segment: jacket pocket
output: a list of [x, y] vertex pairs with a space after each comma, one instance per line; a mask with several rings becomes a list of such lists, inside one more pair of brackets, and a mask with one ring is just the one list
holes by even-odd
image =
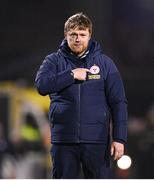
[[67, 124], [72, 123], [75, 115], [76, 115], [74, 111], [73, 106], [65, 104], [59, 104], [61, 103], [57, 104], [52, 116], [53, 116], [53, 123], [56, 124]]
[[97, 121], [98, 122], [102, 124], [107, 124], [108, 123], [110, 118], [110, 114], [108, 108], [104, 106], [103, 105], [101, 112], [102, 116], [101, 114], [102, 118], [98, 118]]

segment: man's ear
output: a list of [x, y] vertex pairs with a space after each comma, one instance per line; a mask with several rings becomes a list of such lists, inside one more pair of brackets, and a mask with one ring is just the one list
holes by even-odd
[[90, 32], [89, 39], [90, 40], [92, 36], [92, 32]]
[[64, 38], [66, 39], [67, 34], [68, 33], [64, 32]]

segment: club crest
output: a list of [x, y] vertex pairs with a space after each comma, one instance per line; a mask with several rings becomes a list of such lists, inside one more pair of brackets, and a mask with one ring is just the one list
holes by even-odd
[[93, 65], [90, 69], [91, 74], [98, 74], [100, 72], [100, 68], [96, 65]]

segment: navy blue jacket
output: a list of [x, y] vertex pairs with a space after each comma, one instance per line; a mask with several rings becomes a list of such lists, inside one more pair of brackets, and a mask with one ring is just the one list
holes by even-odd
[[[100, 45], [96, 41], [90, 40], [88, 49], [82, 57], [76, 57], [70, 50], [65, 39], [63, 41], [58, 51], [47, 56], [38, 70], [35, 82], [36, 88], [41, 95], [49, 95], [51, 100], [49, 117], [52, 125], [51, 134], [52, 143], [60, 142], [71, 143], [108, 143], [109, 139], [110, 120], [112, 116], [113, 123], [112, 134], [113, 140], [122, 142], [126, 142], [127, 136], [127, 102], [121, 77], [115, 65], [112, 60], [101, 52]], [[81, 67], [79, 68], [89, 68], [97, 67], [96, 74], [94, 71], [88, 72], [86, 81], [74, 80], [70, 70]]]

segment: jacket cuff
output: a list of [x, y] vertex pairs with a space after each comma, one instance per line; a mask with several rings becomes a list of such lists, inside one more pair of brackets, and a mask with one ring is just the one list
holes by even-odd
[[118, 142], [125, 145], [126, 142], [124, 140], [120, 139], [113, 139], [114, 142]]

